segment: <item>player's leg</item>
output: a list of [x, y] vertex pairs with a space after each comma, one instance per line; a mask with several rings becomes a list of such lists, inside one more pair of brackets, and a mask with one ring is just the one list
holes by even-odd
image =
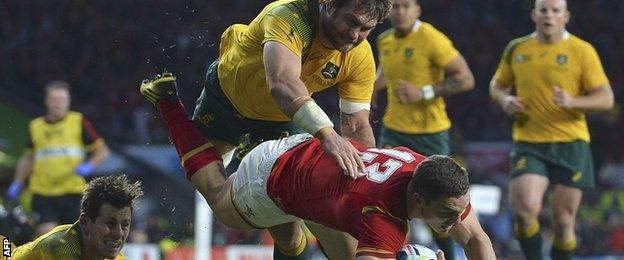
[[514, 215], [514, 229], [516, 237], [519, 241], [527, 259], [542, 259], [542, 240], [538, 216], [542, 208], [542, 203], [543, 197], [549, 185], [550, 181], [548, 177], [547, 167], [543, 155], [547, 149], [541, 144], [535, 144], [519, 142], [514, 145], [511, 155], [511, 180], [509, 184], [509, 196], [510, 202]]
[[213, 210], [217, 218], [229, 227], [251, 229], [236, 212], [231, 203], [230, 192], [234, 175], [226, 181], [224, 169], [221, 156], [214, 146], [203, 137], [185, 112], [184, 107], [177, 95], [177, 90], [175, 79], [170, 73], [157, 77], [150, 81], [144, 81], [141, 86], [141, 94], [156, 106], [166, 124], [171, 139], [181, 160], [187, 178], [205, 198]]
[[540, 225], [538, 220], [538, 216], [542, 207], [542, 198], [549, 185], [549, 179], [541, 175], [532, 173], [526, 173], [512, 179], [509, 185], [509, 195], [510, 203], [514, 213], [515, 220], [514, 225], [514, 229], [516, 236], [519, 241], [527, 259], [542, 259], [542, 239], [540, 231]]
[[354, 259], [355, 257], [357, 245], [357, 240], [350, 235], [346, 233], [332, 229], [316, 223], [306, 221], [306, 225], [319, 242], [325, 254], [330, 260], [339, 259]]
[[551, 256], [553, 260], [568, 259], [572, 259], [573, 252], [576, 247], [576, 239], [574, 231], [576, 214], [582, 197], [582, 192], [579, 188], [568, 187], [559, 184], [555, 184], [551, 206], [553, 213], [553, 219], [555, 235], [552, 249], [551, 250]]
[[561, 259], [572, 259], [573, 252], [576, 248], [576, 238], [574, 233], [575, 219], [582, 196], [582, 189], [593, 189], [595, 185], [594, 180], [593, 165], [593, 161], [590, 148], [588, 143], [582, 141], [554, 144], [555, 152], [551, 161], [559, 162], [553, 168], [553, 182], [556, 183], [553, 192], [553, 200], [551, 206], [553, 213], [553, 219], [555, 235], [551, 252], [551, 257], [556, 260]]
[[309, 250], [305, 250], [307, 247], [307, 239], [302, 228], [303, 223], [300, 219], [296, 221], [267, 228], [275, 242], [273, 254], [275, 260], [284, 260], [307, 259], [310, 257]]

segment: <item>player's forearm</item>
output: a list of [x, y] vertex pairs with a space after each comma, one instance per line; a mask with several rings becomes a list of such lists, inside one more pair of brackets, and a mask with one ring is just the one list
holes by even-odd
[[374, 83], [374, 89], [375, 91], [379, 91], [387, 88], [388, 81], [387, 80], [387, 79], [383, 73], [381, 66], [380, 66], [376, 74], [376, 79]]
[[34, 158], [32, 154], [28, 152], [27, 151], [20, 159], [17, 166], [16, 171], [14, 178], [14, 182], [21, 183], [19, 184], [24, 184], [32, 171], [34, 162]]
[[485, 260], [496, 259], [496, 258], [490, 239], [485, 234], [484, 236], [476, 237], [471, 238], [468, 242], [464, 247], [468, 259], [483, 259]]
[[572, 108], [581, 110], [590, 111], [607, 110], [612, 108], [614, 104], [614, 98], [613, 93], [610, 86], [607, 85], [587, 95], [575, 97], [572, 103]]
[[109, 157], [111, 152], [109, 148], [106, 144], [102, 142], [95, 150], [92, 155], [89, 159], [89, 162], [94, 166], [100, 165], [103, 162]]
[[376, 145], [372, 128], [370, 125], [366, 126], [367, 125], [362, 125], [353, 130], [354, 131], [349, 131], [350, 127], [341, 127], [341, 132], [343, 136], [357, 141], [358, 142], [370, 148], [371, 147], [375, 147]]
[[349, 114], [341, 112], [340, 116], [341, 124], [341, 132], [342, 136], [355, 140], [367, 147], [375, 147], [375, 141], [373, 131], [371, 126], [368, 120], [370, 114], [368, 110], [353, 114]]
[[494, 79], [490, 82], [489, 92], [490, 96], [492, 99], [494, 101], [502, 107], [504, 102], [505, 98], [510, 95], [510, 90], [508, 89], [504, 89], [500, 83], [498, 83], [498, 81]]
[[278, 106], [283, 113], [290, 117], [299, 109], [305, 100], [302, 99], [302, 97], [309, 97], [309, 94], [303, 82], [299, 79], [285, 79], [277, 77], [269, 82], [270, 93]]

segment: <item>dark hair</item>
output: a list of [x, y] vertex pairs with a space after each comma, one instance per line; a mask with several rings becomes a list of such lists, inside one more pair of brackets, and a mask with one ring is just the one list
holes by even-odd
[[338, 9], [352, 4], [355, 6], [354, 11], [360, 14], [370, 14], [371, 18], [373, 17], [377, 17], [379, 21], [383, 20], [389, 15], [392, 4], [392, 0], [333, 0], [333, 5]]
[[69, 91], [70, 89], [70, 84], [65, 81], [52, 81], [48, 83], [47, 83], [44, 89], [45, 89], [45, 91], [46, 97], [52, 89], [61, 89]]
[[409, 185], [409, 190], [410, 194], [416, 193], [423, 197], [426, 202], [444, 198], [453, 197], [457, 198], [467, 193], [469, 188], [469, 178], [466, 170], [449, 157], [441, 155], [434, 155], [429, 157], [420, 164], [415, 171]]
[[81, 213], [84, 214], [93, 221], [99, 216], [102, 205], [108, 203], [116, 208], [133, 207], [136, 200], [143, 195], [142, 186], [140, 182], [130, 183], [125, 175], [110, 175], [108, 176], [95, 178], [88, 183], [83, 193], [81, 201]]

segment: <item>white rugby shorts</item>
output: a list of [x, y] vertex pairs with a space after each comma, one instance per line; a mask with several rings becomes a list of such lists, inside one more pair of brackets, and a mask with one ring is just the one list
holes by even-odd
[[242, 160], [239, 166], [234, 179], [231, 196], [234, 205], [243, 218], [253, 226], [257, 228], [265, 228], [294, 221], [299, 218], [285, 213], [270, 199], [267, 193], [267, 184], [268, 178], [277, 159], [284, 153], [295, 146], [312, 138], [310, 134], [297, 134], [282, 139], [263, 142], [250, 151]]

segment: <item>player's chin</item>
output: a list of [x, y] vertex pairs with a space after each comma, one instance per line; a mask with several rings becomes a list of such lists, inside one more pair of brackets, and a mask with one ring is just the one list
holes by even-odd
[[342, 42], [338, 44], [337, 43], [336, 49], [339, 51], [344, 53], [349, 51], [355, 48], [356, 44], [354, 43], [348, 43]]

